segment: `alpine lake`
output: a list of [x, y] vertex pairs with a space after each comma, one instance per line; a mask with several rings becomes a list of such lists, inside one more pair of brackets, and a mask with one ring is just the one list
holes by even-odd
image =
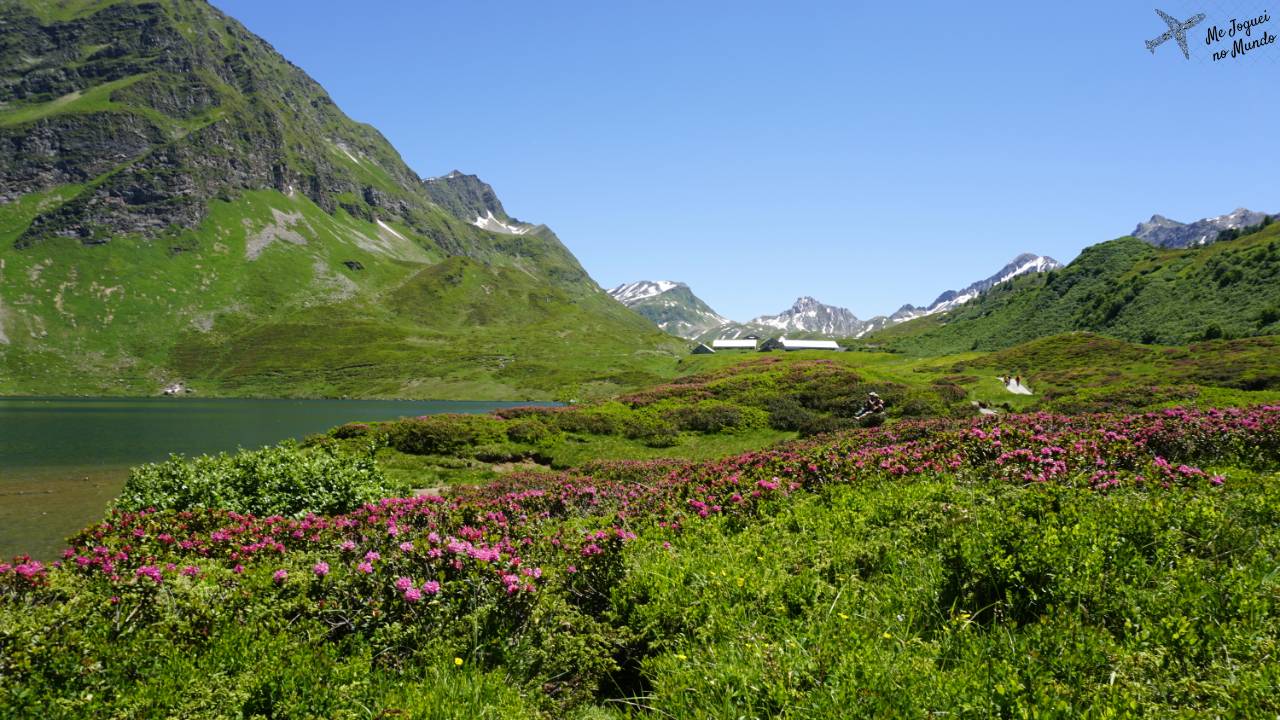
[[257, 448], [327, 430], [344, 422], [384, 420], [441, 413], [483, 413], [524, 403], [450, 401], [217, 399], [182, 397], [132, 398], [73, 398], [25, 397], [0, 399], [0, 560], [24, 553], [46, 561], [58, 557], [68, 537], [101, 520], [134, 465], [163, 460], [173, 454], [189, 456]]

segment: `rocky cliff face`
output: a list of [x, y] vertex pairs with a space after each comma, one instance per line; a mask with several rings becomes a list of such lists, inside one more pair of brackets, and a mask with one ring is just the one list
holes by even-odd
[[1251, 211], [1245, 208], [1238, 208], [1230, 213], [1212, 218], [1206, 218], [1190, 223], [1183, 223], [1158, 215], [1153, 215], [1150, 220], [1138, 224], [1131, 235], [1158, 247], [1171, 248], [1183, 248], [1207, 244], [1215, 241], [1222, 232], [1230, 230], [1239, 230], [1260, 225], [1269, 217], [1267, 213]]
[[[410, 193], [402, 192], [417, 180], [380, 135], [347, 119], [318, 84], [279, 57], [267, 44], [204, 2], [63, 3], [57, 15], [46, 15], [42, 4], [21, 0], [0, 9], [6, 43], [0, 53], [0, 100], [9, 110], [0, 137], [0, 177], [11, 195], [35, 193], [68, 183], [85, 185], [73, 200], [38, 216], [16, 242], [26, 247], [51, 237], [70, 237], [97, 244], [126, 233], [155, 237], [172, 227], [192, 228], [204, 217], [209, 200], [241, 190], [267, 188], [304, 195], [329, 212], [341, 207], [367, 218], [380, 213], [401, 218], [412, 214]], [[378, 167], [361, 181], [360, 163]]]
[[431, 200], [455, 216], [483, 229], [498, 233], [519, 235], [529, 233], [535, 227], [512, 219], [506, 212], [492, 187], [474, 175], [469, 175], [456, 170], [445, 176], [424, 180], [424, 189]]

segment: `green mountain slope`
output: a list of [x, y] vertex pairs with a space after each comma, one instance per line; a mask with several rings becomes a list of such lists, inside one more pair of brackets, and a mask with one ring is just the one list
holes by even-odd
[[511, 220], [489, 186], [461, 172], [423, 182], [376, 130], [346, 118], [321, 87], [261, 40], [202, 0], [110, 1], [78, 0], [14, 0], [0, 5], [0, 393], [152, 393], [166, 383], [183, 379], [207, 394], [310, 395], [506, 398], [568, 397], [656, 380], [680, 345], [607, 297], [550, 229]]
[[1134, 238], [1123, 238], [1089, 247], [1073, 262], [1058, 271], [1026, 276], [998, 286], [973, 301], [941, 317], [922, 318], [885, 330], [866, 339], [865, 343], [911, 353], [932, 354], [1001, 349], [1036, 338], [1072, 331], [1089, 331], [1134, 342], [1180, 344], [1205, 339], [1280, 334], [1280, 224], [1271, 223], [1203, 247], [1178, 250], [1159, 249]]

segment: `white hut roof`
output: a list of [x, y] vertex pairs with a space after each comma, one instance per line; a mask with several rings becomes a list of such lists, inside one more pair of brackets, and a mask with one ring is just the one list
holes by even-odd
[[806, 340], [781, 338], [780, 342], [783, 347], [788, 350], [809, 349], [836, 350], [841, 349], [837, 342], [832, 340]]
[[756, 340], [742, 339], [718, 339], [713, 341], [712, 347], [717, 348], [754, 348], [758, 345]]

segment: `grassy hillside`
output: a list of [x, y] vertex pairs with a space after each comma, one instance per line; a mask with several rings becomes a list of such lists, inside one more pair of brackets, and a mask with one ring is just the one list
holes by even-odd
[[306, 198], [267, 191], [246, 191], [233, 201], [213, 201], [209, 215], [196, 230], [176, 234], [177, 252], [140, 238], [120, 238], [94, 248], [63, 238], [20, 250], [0, 239], [0, 325], [8, 342], [0, 345], [0, 393], [151, 394], [169, 382], [184, 380], [206, 395], [299, 395], [526, 399], [587, 397], [653, 382], [667, 374], [681, 346], [601, 293], [547, 282], [510, 263], [487, 263], [464, 256], [450, 257], [410, 239], [410, 228], [372, 223], [339, 210], [330, 215]]
[[[320, 86], [233, 20], [200, 0], [137, 2], [20, 0], [0, 7], [0, 261], [0, 393], [152, 394], [169, 382], [184, 380], [206, 395], [327, 395], [497, 399], [587, 397], [655, 381], [681, 346], [606, 297], [550, 229], [509, 219], [490, 187], [460, 172], [424, 183], [376, 130], [346, 118]], [[501, 222], [487, 230], [472, 223], [488, 211]]]
[[1199, 248], [1166, 251], [1129, 237], [1089, 247], [1067, 267], [1048, 273], [1025, 276], [999, 286], [945, 316], [919, 319], [876, 333], [860, 343], [920, 355], [938, 355], [964, 351], [1000, 349], [1042, 336], [1086, 330], [1134, 342], [1175, 345], [1206, 339], [1245, 337], [1280, 333], [1280, 224], [1273, 224]]

